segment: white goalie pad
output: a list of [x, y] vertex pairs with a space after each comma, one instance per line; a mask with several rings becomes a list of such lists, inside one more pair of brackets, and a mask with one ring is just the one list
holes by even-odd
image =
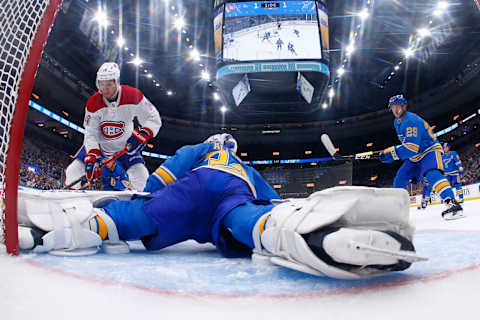
[[[317, 192], [304, 199], [291, 199], [281, 203], [272, 209], [261, 237], [259, 225], [255, 227], [253, 235], [255, 246], [253, 259], [257, 261], [267, 257], [273, 263], [304, 272], [316, 275], [324, 275], [336, 278], [355, 279], [374, 276], [386, 273], [386, 271], [365, 269], [357, 271], [347, 271], [328, 264], [317, 257], [312, 251], [302, 236], [325, 227], [337, 228], [341, 231], [326, 237], [323, 243], [328, 253], [336, 262], [358, 265], [378, 264], [383, 265], [394, 264], [399, 258], [411, 262], [423, 260], [412, 252], [399, 250], [401, 244], [381, 231], [394, 232], [412, 242], [414, 229], [409, 220], [409, 195], [404, 189], [359, 187], [336, 187]], [[379, 246], [374, 246], [378, 243], [383, 243]]]
[[[89, 220], [99, 214], [108, 226], [109, 234], [112, 238], [103, 245], [107, 253], [121, 253], [128, 252], [128, 246], [120, 241], [113, 221], [100, 209], [93, 207], [106, 201], [117, 200], [129, 200], [134, 192], [94, 191], [42, 191], [27, 189], [21, 189], [18, 194], [18, 216], [20, 225], [28, 227], [35, 227], [47, 233], [41, 237], [41, 244], [34, 247], [33, 252], [47, 252], [58, 255], [83, 255], [96, 253], [102, 241], [98, 234], [90, 230]], [[21, 235], [28, 235], [26, 229], [21, 229]]]

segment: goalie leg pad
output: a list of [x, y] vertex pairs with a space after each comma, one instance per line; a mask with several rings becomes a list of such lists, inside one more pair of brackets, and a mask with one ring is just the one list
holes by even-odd
[[[413, 262], [425, 259], [412, 253], [399, 250], [399, 241], [391, 234], [395, 234], [410, 243], [414, 229], [409, 222], [409, 203], [408, 194], [402, 189], [384, 189], [361, 187], [337, 187], [318, 192], [305, 199], [292, 199], [279, 204], [257, 222], [252, 234], [255, 244], [254, 257], [258, 262], [258, 256], [263, 256], [263, 260], [308, 273], [346, 279], [355, 279], [375, 276], [399, 269], [361, 268], [362, 266], [376, 264], [381, 265], [391, 265], [399, 262], [399, 257], [406, 257]], [[327, 227], [344, 228], [348, 230], [329, 236], [327, 247], [330, 253], [342, 263], [356, 265], [351, 269], [344, 269], [335, 264], [331, 265], [315, 254], [303, 237], [313, 232], [318, 232]], [[359, 243], [363, 253], [355, 252], [354, 257], [349, 257], [348, 244]], [[376, 247], [377, 243], [382, 243], [381, 247]]]
[[[40, 241], [36, 243], [33, 249], [34, 252], [46, 252], [54, 250], [58, 250], [73, 251], [77, 249], [95, 248], [101, 245], [102, 240], [98, 234], [90, 230], [88, 221], [95, 215], [91, 202], [87, 199], [81, 198], [75, 199], [57, 200], [39, 201], [38, 199], [24, 198], [19, 206], [19, 211], [22, 211], [23, 218], [28, 220], [30, 226], [33, 226], [45, 232]], [[25, 235], [25, 230], [18, 229]]]

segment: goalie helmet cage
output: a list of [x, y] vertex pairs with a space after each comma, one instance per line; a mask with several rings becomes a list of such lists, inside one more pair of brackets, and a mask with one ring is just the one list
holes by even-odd
[[29, 100], [32, 92], [35, 76], [48, 35], [62, 0], [0, 0], [0, 144], [0, 199], [1, 203], [0, 226], [0, 243], [4, 243], [9, 254], [17, 255], [19, 250], [18, 243], [17, 201], [20, 158]]

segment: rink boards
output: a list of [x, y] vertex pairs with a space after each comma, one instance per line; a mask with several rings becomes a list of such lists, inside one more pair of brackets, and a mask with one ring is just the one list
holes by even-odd
[[[467, 186], [462, 186], [465, 201], [477, 200], [480, 199], [480, 183], [474, 183], [476, 184], [465, 185]], [[411, 196], [410, 199], [411, 207], [418, 207], [421, 203], [422, 195], [420, 194], [421, 195]], [[441, 200], [437, 194], [432, 192], [431, 199], [433, 205], [441, 204]]]

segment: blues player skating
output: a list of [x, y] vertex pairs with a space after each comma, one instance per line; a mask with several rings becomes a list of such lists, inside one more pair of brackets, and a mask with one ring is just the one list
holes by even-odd
[[183, 147], [176, 152], [175, 156], [165, 161], [148, 179], [145, 193], [133, 196], [127, 192], [105, 193], [100, 192], [76, 193], [63, 197], [56, 193], [20, 192], [19, 220], [26, 226], [19, 227], [21, 249], [58, 254], [93, 254], [100, 246], [108, 253], [128, 253], [127, 240], [141, 240], [148, 250], [158, 250], [189, 239], [202, 243], [212, 242], [222, 254], [228, 257], [250, 256], [258, 264], [271, 263], [315, 275], [347, 279], [365, 278], [406, 269], [413, 262], [426, 259], [417, 255], [411, 241], [414, 229], [409, 223], [409, 198], [406, 190], [359, 187], [337, 187], [318, 192], [305, 199], [279, 200], [276, 193], [253, 168], [243, 164], [236, 155], [237, 143], [230, 134], [214, 135], [201, 144]]
[[297, 55], [296, 50], [295, 52], [294, 46], [290, 41], [287, 46], [289, 52], [293, 55]]
[[463, 168], [462, 163], [456, 151], [451, 151], [451, 147], [448, 143], [444, 143], [443, 146], [444, 153], [443, 156], [444, 172], [451, 186], [455, 188], [459, 204], [464, 202], [464, 196], [461, 181], [464, 169]]
[[404, 159], [404, 162], [398, 171], [394, 180], [394, 187], [406, 189], [410, 180], [420, 181], [425, 177], [432, 190], [436, 192], [447, 205], [447, 209], [442, 212], [442, 217], [447, 220], [455, 219], [463, 217], [462, 207], [457, 202], [451, 187], [448, 181], [442, 173], [444, 169], [442, 158], [443, 151], [432, 130], [428, 123], [417, 115], [407, 111], [407, 100], [401, 95], [397, 95], [390, 98], [388, 105], [395, 117], [394, 121], [394, 125], [396, 132], [401, 144], [387, 148], [380, 154], [380, 161], [386, 163], [390, 163], [396, 160]]
[[277, 51], [282, 49], [283, 43], [284, 43], [282, 39], [280, 38], [278, 38], [276, 42], [277, 47]]

